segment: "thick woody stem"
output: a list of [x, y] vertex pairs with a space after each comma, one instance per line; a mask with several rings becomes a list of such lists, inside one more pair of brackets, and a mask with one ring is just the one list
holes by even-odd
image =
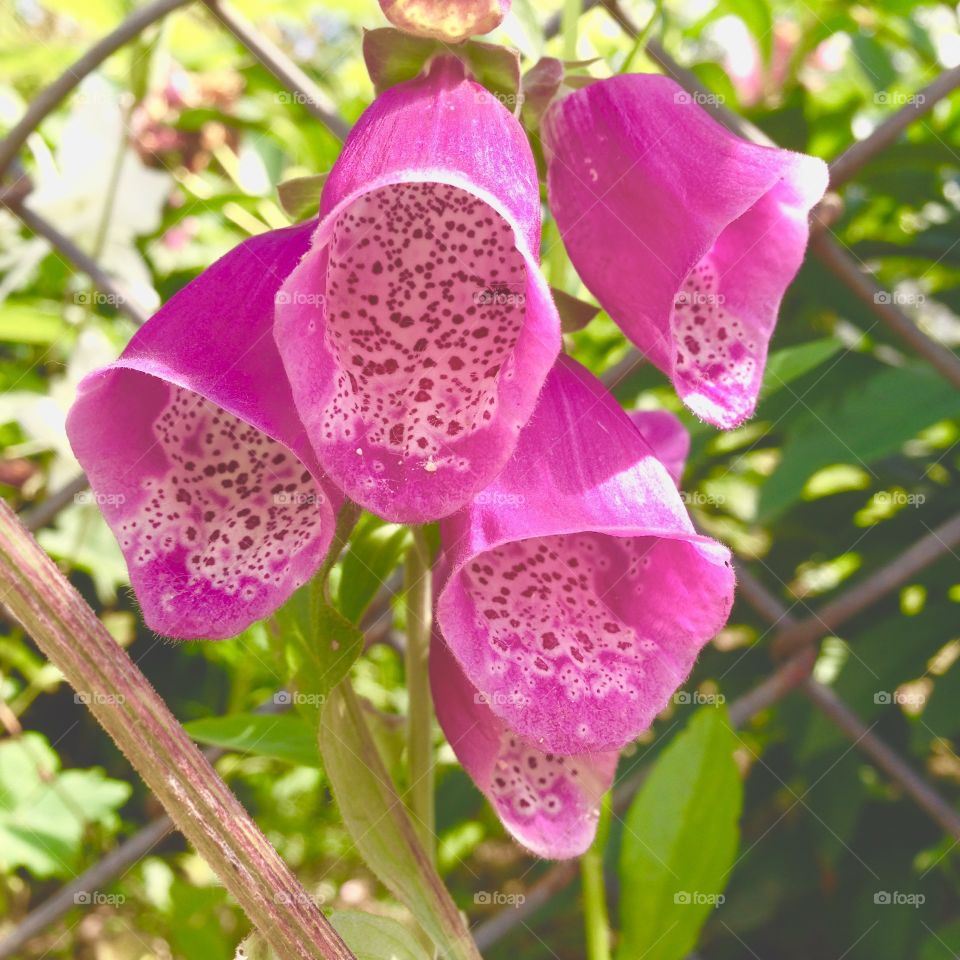
[[0, 575], [3, 585], [2, 603], [89, 704], [91, 711], [164, 806], [174, 823], [207, 861], [278, 956], [300, 960], [349, 960], [351, 953], [228, 787], [184, 732], [163, 701], [125, 651], [113, 639], [73, 587], [20, 524], [5, 503], [0, 503]]

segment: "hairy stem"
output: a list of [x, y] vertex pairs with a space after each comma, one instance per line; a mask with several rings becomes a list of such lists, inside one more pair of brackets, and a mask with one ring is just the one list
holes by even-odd
[[210, 865], [278, 956], [295, 960], [347, 960], [354, 957], [227, 786], [189, 738], [129, 655], [116, 643], [86, 603], [16, 519], [9, 507], [0, 501], [0, 575], [3, 585], [3, 604], [77, 691], [84, 695], [92, 713], [117, 744], [185, 836]]
[[431, 859], [435, 859], [435, 829], [432, 706], [429, 678], [429, 650], [432, 621], [432, 601], [430, 549], [420, 528], [413, 528], [414, 541], [406, 558], [406, 605], [407, 641], [405, 654], [406, 676], [409, 701], [407, 738], [409, 777], [409, 805], [424, 847]]
[[596, 838], [590, 848], [581, 858], [581, 876], [583, 892], [587, 956], [588, 960], [611, 960], [609, 919], [603, 867], [603, 856], [608, 833], [611, 810], [611, 795], [607, 792], [602, 803]]

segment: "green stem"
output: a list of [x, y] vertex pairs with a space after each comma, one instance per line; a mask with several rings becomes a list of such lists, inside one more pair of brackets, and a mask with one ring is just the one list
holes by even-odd
[[603, 866], [603, 857], [608, 834], [611, 810], [611, 800], [608, 792], [602, 802], [596, 838], [590, 848], [581, 858], [580, 864], [583, 894], [587, 955], [588, 960], [611, 960], [610, 929]]
[[361, 509], [356, 503], [346, 499], [338, 514], [334, 534], [326, 556], [311, 585], [311, 602], [310, 609], [311, 623], [317, 626], [322, 605], [332, 605], [329, 593], [329, 575], [346, 545], [360, 516]]
[[633, 62], [640, 50], [644, 48], [651, 32], [658, 19], [662, 16], [663, 10], [663, 0], [656, 0], [655, 8], [644, 28], [637, 33], [633, 44], [618, 72], [622, 74], [629, 72]]
[[572, 61], [577, 59], [577, 44], [579, 20], [582, 12], [582, 0], [564, 0], [562, 15], [562, 59]]
[[409, 805], [424, 847], [431, 859], [435, 860], [435, 828], [432, 706], [428, 670], [432, 612], [430, 549], [420, 528], [413, 527], [414, 541], [407, 555], [405, 584], [407, 637], [405, 656], [407, 688], [409, 701], [407, 738], [409, 777]]

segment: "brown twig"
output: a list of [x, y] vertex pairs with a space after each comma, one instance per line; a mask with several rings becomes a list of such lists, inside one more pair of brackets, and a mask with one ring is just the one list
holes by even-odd
[[960, 359], [951, 351], [922, 332], [910, 318], [893, 302], [890, 293], [881, 289], [872, 276], [860, 267], [838, 244], [826, 229], [814, 233], [811, 238], [811, 248], [820, 261], [862, 302], [894, 332], [906, 342], [947, 380], [956, 386], [960, 386]]
[[156, 0], [137, 10], [113, 31], [94, 45], [33, 99], [24, 115], [0, 143], [0, 181], [2, 181], [10, 165], [29, 136], [50, 112], [54, 110], [86, 76], [92, 72], [113, 53], [135, 38], [145, 29], [177, 9], [187, 4], [191, 0]]
[[203, 0], [206, 6], [217, 20], [232, 33], [279, 82], [294, 92], [301, 104], [335, 136], [342, 141], [346, 139], [350, 126], [338, 116], [333, 102], [313, 80], [281, 50], [222, 0]]
[[866, 725], [846, 703], [830, 688], [809, 678], [803, 685], [801, 689], [816, 707], [838, 727], [857, 747], [895, 782], [948, 834], [960, 841], [960, 814], [946, 801], [890, 747]]
[[835, 188], [851, 179], [879, 153], [892, 144], [912, 123], [932, 110], [936, 104], [960, 87], [960, 65], [943, 72], [933, 81], [916, 94], [908, 98], [904, 105], [875, 128], [869, 136], [851, 146], [830, 164], [830, 185]]
[[774, 638], [773, 649], [777, 656], [788, 655], [812, 643], [865, 609], [897, 587], [902, 585], [917, 573], [942, 556], [960, 545], [960, 515], [957, 515], [928, 533], [888, 564], [853, 586], [836, 599], [826, 604], [814, 615], [802, 621], [787, 626]]

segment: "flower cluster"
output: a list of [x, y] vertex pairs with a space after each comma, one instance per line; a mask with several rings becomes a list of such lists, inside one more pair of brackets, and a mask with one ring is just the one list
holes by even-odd
[[[175, 638], [227, 638], [274, 610], [317, 571], [331, 544], [337, 512], [346, 497], [389, 521], [440, 524], [442, 544], [430, 668], [437, 714], [456, 753], [517, 840], [544, 857], [577, 856], [592, 842], [600, 796], [612, 783], [619, 749], [651, 724], [730, 613], [735, 579], [728, 549], [695, 531], [676, 488], [689, 440], [676, 420], [663, 413], [628, 415], [588, 371], [561, 353], [561, 321], [539, 269], [541, 206], [536, 165], [524, 131], [511, 112], [469, 77], [457, 56], [441, 55], [419, 77], [386, 90], [361, 117], [326, 181], [317, 219], [250, 239], [234, 249], [168, 302], [138, 333], [118, 361], [86, 378], [67, 424], [71, 442], [92, 483], [122, 548], [148, 625]], [[815, 159], [747, 144], [727, 133], [663, 77], [632, 75], [592, 83], [554, 102], [543, 119], [551, 207], [579, 275], [629, 336], [671, 378], [687, 406], [709, 421], [730, 428], [752, 411], [779, 302], [804, 253], [807, 212], [825, 188], [825, 169]]]

